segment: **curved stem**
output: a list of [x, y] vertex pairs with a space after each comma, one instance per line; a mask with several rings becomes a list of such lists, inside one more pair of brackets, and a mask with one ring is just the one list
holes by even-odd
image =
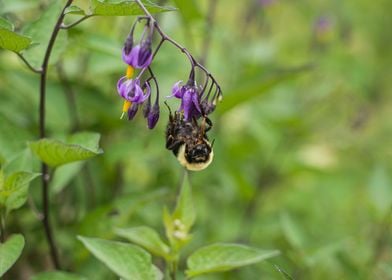
[[[40, 77], [40, 86], [39, 119], [39, 137], [43, 139], [46, 135], [45, 126], [46, 83], [47, 75], [49, 61], [54, 44], [61, 27], [65, 15], [64, 13], [66, 8], [71, 5], [73, 0], [67, 0], [67, 1], [55, 25], [50, 38], [45, 54], [41, 68]], [[53, 237], [51, 224], [50, 221], [49, 192], [49, 184], [50, 178], [48, 166], [43, 162], [41, 166], [42, 178], [42, 189], [43, 211], [43, 224], [47, 241], [50, 248], [50, 252], [52, 261], [56, 269], [61, 269], [57, 248]]]
[[42, 73], [42, 69], [37, 69], [30, 64], [23, 56], [22, 54], [18, 53], [16, 53], [21, 59], [29, 69], [36, 73]]
[[84, 16], [78, 20], [73, 23], [66, 25], [62, 23], [60, 26], [61, 29], [69, 29], [77, 25], [87, 19], [93, 16], [94, 15], [87, 15], [85, 16]]

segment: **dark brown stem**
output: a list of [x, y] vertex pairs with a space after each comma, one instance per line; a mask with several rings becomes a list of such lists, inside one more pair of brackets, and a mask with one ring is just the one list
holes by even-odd
[[[135, 1], [143, 11], [150, 21], [151, 22], [149, 23], [154, 25], [156, 31], [158, 32], [162, 39], [160, 45], [159, 43], [159, 47], [164, 41], [168, 41], [169, 42], [177, 48], [183, 53], [186, 55], [191, 64], [192, 68], [191, 72], [194, 71], [194, 68], [197, 67], [205, 73], [212, 80], [213, 84], [215, 84], [218, 90], [219, 94], [221, 94], [221, 89], [215, 78], [212, 75], [202, 64], [196, 61], [196, 60], [188, 50], [170, 37], [162, 30], [154, 18], [144, 6], [141, 2], [140, 0], [135, 0]], [[158, 47], [154, 54], [155, 56], [155, 54], [159, 48]]]
[[[73, 0], [68, 0], [65, 5], [55, 25], [50, 38], [45, 54], [41, 68], [40, 77], [40, 91], [39, 114], [39, 138], [45, 138], [46, 134], [45, 127], [46, 82], [49, 61], [53, 47], [55, 42], [64, 18], [66, 8], [70, 6]], [[58, 250], [55, 243], [53, 236], [52, 229], [50, 221], [49, 188], [49, 184], [50, 178], [48, 166], [43, 162], [41, 167], [42, 177], [42, 189], [43, 211], [43, 219], [42, 219], [46, 237], [50, 250], [51, 259], [56, 269], [61, 269], [60, 263], [58, 255]]]

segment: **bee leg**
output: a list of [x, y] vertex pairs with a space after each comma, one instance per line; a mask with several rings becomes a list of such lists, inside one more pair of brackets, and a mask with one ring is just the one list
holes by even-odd
[[171, 109], [165, 100], [164, 103], [168, 109], [169, 113], [169, 117], [170, 121], [173, 121], [173, 115]]
[[167, 143], [166, 148], [173, 151], [178, 150], [179, 148], [183, 142], [181, 141], [173, 141], [170, 143], [171, 144]]
[[166, 148], [170, 150], [172, 149], [170, 148], [173, 144], [174, 140], [174, 138], [172, 135], [168, 135], [167, 137], [166, 144]]
[[205, 128], [205, 132], [208, 132], [213, 126], [213, 124], [211, 120], [206, 116], [204, 118], [206, 124], [207, 122], [208, 127]]

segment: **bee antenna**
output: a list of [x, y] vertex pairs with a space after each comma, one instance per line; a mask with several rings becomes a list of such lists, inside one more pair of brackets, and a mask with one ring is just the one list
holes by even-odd
[[215, 141], [215, 139], [213, 139], [211, 143], [211, 148], [213, 148]]

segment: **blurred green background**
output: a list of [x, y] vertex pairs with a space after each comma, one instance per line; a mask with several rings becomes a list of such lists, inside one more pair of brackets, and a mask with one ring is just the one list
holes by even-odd
[[[224, 98], [211, 118], [214, 124], [209, 136], [215, 140], [215, 158], [210, 167], [202, 172], [190, 173], [198, 216], [192, 240], [184, 255], [203, 245], [218, 242], [238, 242], [266, 249], [279, 249], [282, 255], [267, 262], [230, 272], [197, 279], [284, 279], [277, 266], [295, 279], [392, 279], [392, 207], [392, 51], [391, 18], [392, 2], [387, 0], [316, 1], [260, 0], [160, 1], [171, 6], [179, 6], [181, 10], [158, 15], [162, 28], [172, 37], [183, 44], [197, 57], [206, 57], [205, 64], [221, 84]], [[116, 82], [126, 71], [121, 58], [121, 48], [134, 17], [94, 17], [79, 25], [58, 41], [49, 74], [47, 105], [47, 130], [50, 137], [60, 138], [74, 131], [95, 131], [102, 135], [101, 146], [106, 153], [85, 163], [70, 164], [57, 170], [52, 183], [51, 201], [55, 233], [65, 267], [93, 279], [116, 279], [113, 275], [83, 248], [76, 235], [114, 238], [113, 227], [148, 224], [163, 232], [162, 209], [165, 204], [173, 206], [182, 170], [177, 161], [165, 147], [164, 132], [168, 117], [167, 109], [161, 103], [161, 117], [156, 129], [149, 131], [140, 113], [132, 122], [119, 119], [122, 103], [116, 92]], [[0, 156], [3, 161], [31, 158], [25, 143], [38, 138], [38, 76], [27, 69], [16, 55], [0, 49]], [[21, 259], [8, 274], [9, 279], [28, 279], [35, 273], [51, 267], [41, 225], [32, 212], [30, 204], [12, 214], [7, 223], [7, 232], [22, 232], [26, 239], [26, 247]], [[187, 78], [189, 68], [185, 55], [166, 43], [152, 64], [160, 84], [161, 96], [170, 95], [173, 83]], [[51, 1], [1, 0], [0, 14], [15, 23], [17, 30], [37, 19]], [[30, 190], [32, 201], [40, 208], [40, 185], [37, 179]], [[174, 110], [179, 102], [170, 99]], [[31, 168], [39, 171], [38, 160]]]

